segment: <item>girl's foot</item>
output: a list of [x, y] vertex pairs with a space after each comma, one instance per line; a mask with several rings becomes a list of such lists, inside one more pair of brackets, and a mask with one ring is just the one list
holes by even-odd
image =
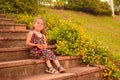
[[61, 74], [62, 73], [66, 72], [66, 68], [65, 70], [61, 65], [59, 68], [58, 66], [58, 70]]
[[51, 67], [50, 67], [46, 69], [46, 72], [51, 74], [58, 73], [58, 72], [55, 68]]

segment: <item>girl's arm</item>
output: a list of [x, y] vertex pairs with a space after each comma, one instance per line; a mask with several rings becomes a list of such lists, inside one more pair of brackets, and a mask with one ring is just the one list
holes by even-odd
[[47, 48], [47, 41], [45, 35], [44, 36], [44, 48]]
[[38, 44], [31, 43], [30, 40], [31, 42], [31, 36], [32, 38], [33, 31], [30, 31], [27, 36], [26, 43], [27, 46], [38, 46]]

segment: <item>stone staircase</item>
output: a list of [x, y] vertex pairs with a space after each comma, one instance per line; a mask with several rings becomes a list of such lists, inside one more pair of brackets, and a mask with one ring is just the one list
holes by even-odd
[[[29, 30], [26, 30], [26, 25], [24, 24], [17, 24], [15, 23], [15, 19], [8, 19], [4, 14], [0, 14], [0, 80], [107, 80], [103, 77], [102, 73], [105, 68], [92, 67], [88, 67], [81, 65], [80, 61], [80, 57], [72, 56], [58, 56], [58, 59], [63, 66], [67, 69], [67, 71], [66, 73], [50, 74], [45, 73], [46, 65], [44, 60], [31, 59], [30, 60], [28, 55], [29, 51], [29, 48], [25, 46], [25, 44], [26, 34], [27, 34]], [[48, 46], [49, 48], [53, 48], [55, 46]]]

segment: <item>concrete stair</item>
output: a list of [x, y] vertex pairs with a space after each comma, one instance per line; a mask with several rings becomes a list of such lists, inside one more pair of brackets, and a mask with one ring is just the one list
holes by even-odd
[[[105, 68], [92, 67], [88, 67], [81, 65], [80, 60], [81, 57], [75, 56], [58, 56], [58, 59], [63, 66], [64, 67], [68, 70], [67, 71], [66, 73], [50, 74], [47, 74], [45, 73], [46, 65], [44, 60], [33, 59], [29, 59], [29, 48], [25, 46], [25, 44], [26, 36], [29, 30], [26, 30], [26, 25], [24, 24], [17, 24], [15, 23], [15, 19], [11, 19], [7, 18], [6, 17], [4, 14], [0, 14], [0, 80], [89, 80], [104, 80], [104, 78], [102, 75], [103, 70], [105, 70]], [[54, 45], [50, 45], [49, 44], [48, 48], [52, 49], [56, 47]]]
[[66, 73], [50, 74], [45, 73], [46, 66], [44, 62], [46, 61], [42, 60], [38, 60], [30, 59], [23, 60], [11, 61], [1, 62], [0, 65], [0, 74], [1, 74], [0, 76], [1, 80], [104, 80], [104, 78], [102, 74], [102, 73], [105, 68], [92, 67], [88, 67], [80, 65], [80, 63], [79, 58], [81, 57], [65, 56], [59, 56], [58, 59], [63, 66], [67, 69], [67, 72]]
[[84, 67], [78, 66], [74, 68], [70, 68], [66, 70], [68, 71], [65, 73], [51, 74], [37, 75], [30, 77], [22, 79], [20, 80], [107, 80], [107, 79], [103, 77], [102, 73], [104, 69], [101, 69], [97, 67]]
[[[0, 79], [3, 80], [14, 80], [23, 78], [28, 77], [35, 75], [41, 74], [40, 75], [46, 74], [45, 73], [46, 66], [44, 62], [46, 61], [42, 60], [28, 59], [24, 60], [26, 59], [22, 60], [10, 61], [1, 62], [0, 65]], [[78, 56], [78, 58], [74, 57], [74, 58], [69, 56], [66, 56], [62, 57], [58, 57], [58, 59], [63, 66], [67, 69], [72, 68], [70, 67], [75, 67], [79, 66], [80, 63], [79, 58]], [[12, 79], [15, 78], [17, 79]]]
[[[11, 48], [0, 48], [0, 55], [1, 59], [0, 57], [0, 62], [7, 61], [20, 60], [25, 59], [29, 59], [29, 55], [28, 57], [29, 53], [29, 48], [27, 47], [13, 47]], [[56, 47], [53, 45], [48, 45], [48, 48], [52, 49]]]
[[11, 24], [15, 23], [15, 19], [10, 19], [6, 18], [2, 17], [4, 18], [0, 18], [0, 24], [13, 23]]
[[0, 18], [5, 18], [6, 17], [5, 14], [0, 14]]
[[[12, 38], [12, 39], [7, 38], [9, 39], [5, 38], [7, 39], [4, 38], [1, 38], [0, 40], [0, 44], [1, 44], [0, 48], [5, 48], [6, 46], [6, 48], [19, 47], [24, 47], [25, 45], [25, 39], [20, 38], [18, 39], [14, 38], [16, 39]], [[3, 45], [3, 43], [4, 43], [4, 44]]]
[[[30, 30], [26, 30], [22, 31], [24, 30], [19, 31], [15, 30], [0, 30], [0, 38], [3, 39], [14, 39], [12, 38], [20, 39], [18, 38], [26, 39], [26, 38], [25, 34], [26, 36], [29, 31]], [[9, 34], [9, 35], [8, 36], [8, 34]], [[18, 35], [19, 35], [19, 36], [18, 37]]]
[[25, 47], [16, 47], [12, 48], [0, 48], [0, 55], [1, 59], [0, 57], [0, 62], [7, 61], [19, 60], [28, 59], [29, 58], [28, 54], [29, 52], [29, 48]]
[[6, 24], [0, 23], [0, 30], [17, 30], [21, 31], [22, 30], [26, 30], [26, 25], [24, 24], [14, 24], [16, 23], [12, 24], [14, 23], [7, 24], [9, 23]]

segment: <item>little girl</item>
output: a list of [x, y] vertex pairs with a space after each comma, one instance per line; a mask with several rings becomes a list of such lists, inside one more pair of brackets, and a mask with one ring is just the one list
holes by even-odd
[[[26, 45], [30, 46], [31, 47], [32, 47], [30, 51], [30, 57], [33, 59], [44, 59], [46, 63], [48, 68], [47, 67], [46, 72], [51, 73], [56, 73], [60, 72], [61, 73], [66, 71], [60, 64], [55, 55], [52, 51], [47, 49], [47, 44], [45, 34], [45, 29], [46, 25], [44, 20], [41, 18], [36, 18], [34, 21], [33, 26], [33, 30], [28, 33], [26, 41]], [[54, 68], [53, 67], [50, 61], [51, 60], [53, 60], [54, 64], [57, 66], [58, 70], [57, 70]]]

